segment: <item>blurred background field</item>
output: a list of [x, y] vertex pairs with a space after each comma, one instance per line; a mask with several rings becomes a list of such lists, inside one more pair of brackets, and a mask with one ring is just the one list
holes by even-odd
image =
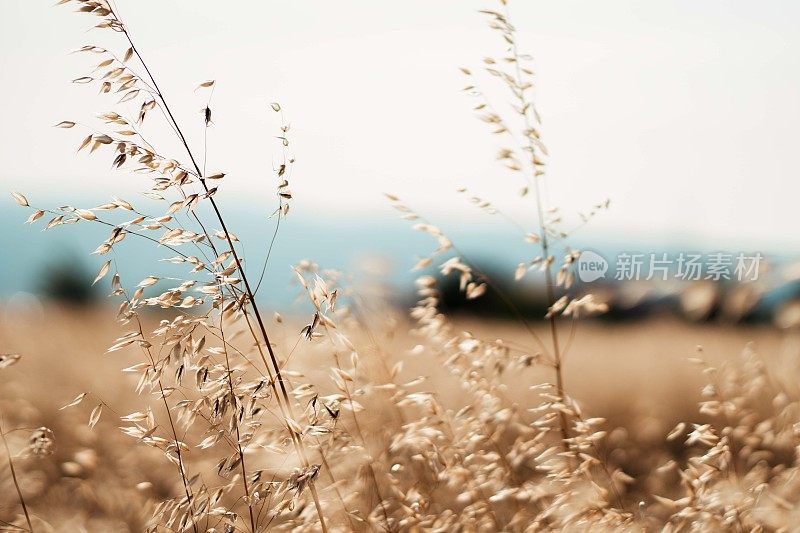
[[[25, 355], [24, 363], [5, 369], [0, 392], [5, 425], [22, 428], [8, 436], [13, 449], [23, 449], [30, 433], [24, 421], [34, 421], [53, 430], [56, 441], [53, 455], [18, 459], [22, 490], [34, 514], [57, 526], [56, 531], [138, 531], [143, 527], [157, 500], [174, 494], [176, 480], [157, 451], [130, 445], [131, 439], [119, 433], [119, 415], [141, 409], [143, 401], [158, 412], [158, 398], [138, 397], [132, 390], [137, 378], [119, 371], [141, 361], [141, 354], [132, 348], [106, 355], [106, 348], [120, 335], [119, 326], [102, 306], [81, 308], [28, 301], [24, 306], [5, 305], [0, 313], [0, 335], [7, 349]], [[632, 322], [590, 322], [581, 324], [565, 355], [566, 387], [588, 414], [606, 418], [611, 432], [607, 453], [631, 475], [647, 472], [683, 457], [682, 447], [663, 439], [679, 421], [703, 422], [714, 418], [696, 413], [706, 379], [690, 358], [701, 357], [711, 365], [740, 364], [742, 350], [747, 346], [758, 353], [786, 389], [793, 389], [791, 363], [800, 357], [800, 336], [778, 332], [770, 325], [694, 324], [663, 315]], [[378, 322], [372, 336], [355, 340], [368, 347], [361, 357], [386, 357], [386, 365], [405, 362], [399, 381], [426, 378], [410, 389], [435, 393], [445, 408], [456, 410], [466, 401], [461, 381], [427, 356], [413, 354], [419, 338], [400, 333], [411, 327], [400, 314], [392, 314], [395, 328], [386, 330]], [[529, 333], [509, 320], [476, 320], [465, 317], [455, 321], [456, 326], [483, 338], [500, 338], [523, 346], [532, 344]], [[530, 385], [549, 380], [549, 371], [535, 368], [504, 374], [504, 394], [522, 410], [538, 401]], [[291, 359], [299, 380], [324, 378], [328, 362], [320, 349], [309, 348]], [[302, 321], [288, 320], [272, 324], [279, 353], [288, 353], [296, 344]], [[384, 429], [369, 429], [370, 438], [378, 438], [392, 426], [389, 404], [381, 408], [375, 391], [367, 393], [369, 412]], [[251, 464], [263, 467], [271, 464], [280, 471], [289, 468], [279, 454], [252, 453]], [[102, 418], [94, 430], [87, 428], [88, 409], [101, 400], [106, 404]], [[14, 520], [15, 500], [0, 498], [0, 520]], [[59, 409], [80, 392], [92, 392], [84, 405], [63, 411]], [[206, 460], [199, 450], [188, 451], [187, 460], [192, 470]], [[633, 486], [629, 495], [632, 502], [648, 493], [646, 486]], [[9, 494], [13, 490], [7, 477], [0, 486], [0, 493]], [[537, 334], [547, 334], [544, 325], [535, 327]], [[659, 489], [665, 495], [671, 491], [668, 485]], [[156, 323], [157, 313], [146, 321]], [[323, 499], [334, 495], [323, 490]]]

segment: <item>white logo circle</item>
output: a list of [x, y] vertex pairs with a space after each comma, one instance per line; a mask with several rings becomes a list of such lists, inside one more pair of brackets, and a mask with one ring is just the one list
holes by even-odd
[[601, 278], [604, 278], [609, 266], [605, 258], [593, 251], [586, 250], [582, 252], [577, 262], [577, 275], [582, 282], [589, 283]]

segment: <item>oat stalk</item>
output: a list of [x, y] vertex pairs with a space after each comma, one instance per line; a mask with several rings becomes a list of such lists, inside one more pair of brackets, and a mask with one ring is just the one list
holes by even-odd
[[0, 437], [2, 437], [3, 443], [8, 457], [8, 461], [13, 483], [27, 523], [30, 533], [34, 532], [31, 520], [26, 503], [24, 498], [18, 481], [11, 451], [6, 438], [6, 435], [0, 421]]
[[[200, 182], [207, 195], [217, 219], [225, 236], [229, 249], [244, 284], [248, 300], [252, 309], [262, 337], [270, 358], [270, 362], [278, 382], [288, 416], [294, 419], [292, 404], [290, 400], [282, 372], [268, 334], [248, 279], [222, 214], [214, 197], [209, 195], [210, 191], [205, 178], [183, 133], [154, 77], [133, 41], [126, 27], [120, 22], [122, 30], [134, 53], [144, 68], [178, 136], [180, 141], [189, 157]], [[320, 525], [325, 533], [327, 528], [319, 500], [312, 482], [309, 488], [319, 515]], [[309, 466], [301, 436], [296, 434], [292, 439], [305, 465]], [[264, 365], [268, 366], [267, 361], [263, 359]]]

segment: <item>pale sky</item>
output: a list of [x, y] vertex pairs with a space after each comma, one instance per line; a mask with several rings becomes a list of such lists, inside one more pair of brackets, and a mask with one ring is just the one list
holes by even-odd
[[[210, 77], [218, 82], [212, 105], [215, 124], [210, 134], [209, 170], [226, 171], [224, 203], [267, 210], [272, 204], [274, 136], [278, 122], [268, 103], [279, 100], [292, 127], [293, 148], [297, 163], [292, 182], [295, 211], [310, 217], [366, 216], [370, 221], [394, 219], [380, 193], [393, 192], [435, 219], [481, 221], [455, 189], [464, 185], [500, 205], [519, 220], [533, 220], [532, 205], [515, 197], [521, 181], [493, 163], [499, 143], [473, 115], [458, 66], [479, 67], [482, 56], [500, 54], [502, 47], [476, 10], [497, 4], [472, 0], [380, 1], [306, 1], [116, 0], [122, 15], [195, 147], [201, 145], [203, 95], [193, 88]], [[748, 2], [725, 0], [640, 2], [613, 0], [598, 2], [519, 0], [510, 4], [523, 50], [534, 55], [538, 84], [536, 99], [543, 120], [543, 138], [550, 151], [548, 185], [550, 203], [571, 214], [609, 197], [613, 208], [594, 223], [597, 231], [702, 239], [708, 245], [734, 241], [785, 246], [795, 252], [796, 208], [800, 185], [795, 157], [800, 111], [800, 4], [789, 1]], [[72, 85], [69, 80], [89, 73], [98, 56], [67, 53], [83, 44], [108, 43], [108, 32], [87, 31], [94, 18], [73, 13], [71, 7], [51, 7], [53, 0], [3, 0], [0, 9], [0, 65], [2, 105], [0, 128], [0, 185], [56, 205], [144, 190], [144, 177], [110, 170], [108, 159], [73, 154], [86, 132], [51, 128], [62, 119], [88, 123], [92, 114], [111, 109], [116, 99], [98, 95], [96, 86]], [[149, 128], [158, 126], [158, 115], [151, 115]]]

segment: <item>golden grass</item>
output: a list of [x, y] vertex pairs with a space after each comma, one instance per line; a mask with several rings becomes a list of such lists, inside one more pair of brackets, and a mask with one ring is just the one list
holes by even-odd
[[[8, 311], [0, 325], [0, 335], [14, 351], [25, 354], [24, 363], [6, 369], [0, 392], [6, 424], [29, 429], [8, 434], [15, 455], [24, 453], [33, 424], [53, 428], [56, 443], [52, 455], [17, 457], [19, 476], [36, 528], [59, 531], [138, 531], [145, 527], [158, 500], [181, 494], [180, 481], [163, 463], [163, 456], [120, 434], [118, 416], [146, 406], [160, 413], [159, 398], [131, 392], [137, 378], [118, 372], [139, 359], [135, 349], [105, 355], [105, 348], [116, 338], [117, 326], [104, 310], [83, 311], [50, 307], [44, 315], [16, 315]], [[654, 527], [675, 510], [656, 496], [673, 497], [686, 493], [677, 472], [707, 450], [697, 446], [686, 448], [665, 438], [678, 422], [715, 422], [718, 433], [723, 434], [727, 417], [697, 413], [705, 378], [688, 358], [697, 356], [696, 342], [703, 345], [704, 358], [715, 365], [730, 364], [748, 339], [764, 353], [776, 355], [767, 365], [778, 373], [770, 375], [787, 387], [780, 363], [797, 356], [797, 339], [779, 337], [772, 328], [733, 328], [656, 320], [630, 324], [587, 323], [566, 355], [565, 368], [571, 393], [591, 415], [604, 417], [609, 434], [600, 455], [604, 462], [636, 478], [632, 483], [618, 483], [626, 508], [633, 511], [635, 523]], [[404, 487], [424, 506], [409, 514], [433, 513], [451, 527], [478, 528], [480, 513], [466, 517], [463, 490], [475, 480], [453, 486], [451, 475], [485, 476], [487, 500], [498, 493], [490, 476], [493, 468], [506, 489], [534, 488], [543, 480], [518, 455], [513, 419], [532, 420], [524, 409], [542, 401], [529, 385], [547, 379], [542, 369], [503, 373], [502, 396], [510, 399], [477, 414], [487, 426], [483, 431], [460, 435], [466, 441], [479, 438], [480, 448], [502, 448], [511, 466], [488, 464], [471, 473], [460, 471], [465, 465], [427, 463], [408, 446], [422, 446], [421, 455], [454, 453], [445, 434], [428, 443], [423, 435], [407, 433], [418, 417], [428, 417], [429, 430], [439, 431], [446, 420], [455, 421], [458, 410], [477, 401], [445, 367], [430, 364], [431, 352], [411, 353], [419, 339], [394, 333], [406, 329], [401, 315], [393, 330], [379, 326], [370, 339], [360, 327], [352, 339], [365, 348], [364, 359], [379, 357], [372, 342], [380, 342], [382, 363], [356, 373], [360, 429], [368, 443], [377, 480], [391, 517], [398, 517], [398, 472], [418, 479]], [[792, 446], [775, 438], [783, 416], [762, 392], [754, 398], [763, 413], [737, 427], [749, 429], [737, 444], [752, 438], [760, 441], [751, 452], [740, 449], [731, 460], [753, 472], [733, 481], [730, 473], [715, 481], [720, 498], [733, 498], [760, 477], [754, 473], [772, 464], [775, 479], [758, 489], [765, 492], [758, 506], [737, 510], [745, 524], [789, 525], [793, 511], [780, 503], [789, 491], [778, 482], [780, 469], [793, 466]], [[319, 476], [321, 499], [335, 529], [369, 529], [358, 520], [375, 511], [372, 483], [364, 469], [364, 452], [356, 447], [328, 462], [338, 483], [332, 486], [326, 473]], [[327, 368], [335, 366], [320, 339], [293, 360], [293, 368], [325, 393], [331, 389]], [[284, 441], [275, 450], [255, 447], [248, 453], [249, 467], [289, 478], [296, 462]], [[384, 385], [385, 371], [401, 361], [405, 367], [392, 380], [398, 384], [426, 378], [408, 387], [408, 395], [423, 394], [442, 410], [434, 415], [408, 402], [391, 402], [396, 390], [376, 390], [369, 385]], [[511, 343], [527, 343], [527, 332], [513, 323], [466, 322], [455, 326], [483, 338], [501, 337]], [[278, 352], [290, 353], [301, 324], [286, 319], [277, 329]], [[214, 470], [209, 455], [194, 447], [184, 455], [189, 472]], [[25, 527], [13, 498], [5, 498], [0, 509], [0, 520]], [[502, 500], [492, 503], [494, 515], [502, 524], [532, 505], [528, 501], [520, 511]], [[106, 412], [93, 431], [86, 426], [93, 404], [101, 400], [117, 413]], [[91, 405], [59, 410], [78, 391], [90, 391]], [[289, 510], [271, 526], [297, 526], [307, 517]], [[695, 523], [722, 527], [723, 516], [712, 514]], [[585, 516], [543, 527], [589, 525]], [[340, 496], [355, 517], [352, 526], [341, 510]], [[2, 494], [13, 494], [8, 476], [2, 475]], [[354, 432], [352, 419], [343, 418], [341, 431]], [[565, 503], [577, 513], [585, 503], [582, 499]], [[185, 440], [200, 443], [204, 432], [198, 431]], [[748, 407], [743, 399], [730, 398], [741, 409]], [[518, 413], [493, 419], [510, 407]], [[411, 523], [396, 522], [396, 529], [411, 529]], [[754, 465], [745, 457], [762, 454]], [[276, 418], [269, 425], [275, 431], [280, 426]], [[765, 420], [774, 427], [756, 429]], [[379, 528], [382, 518], [378, 514], [373, 527]], [[484, 527], [497, 530], [492, 521]]]
[[[573, 335], [578, 319], [606, 310], [605, 304], [570, 290], [579, 253], [564, 244], [569, 234], [557, 209], [546, 209], [540, 189], [547, 155], [532, 97], [533, 77], [529, 58], [520, 52], [506, 5], [482, 12], [506, 49], [497, 57], [485, 57], [482, 73], [503, 86], [508, 101], [502, 110], [478, 85], [483, 82], [469, 68], [467, 92], [478, 99], [475, 111], [506, 144], [496, 158], [522, 180], [537, 229], [516, 222], [523, 240], [539, 250], [508, 275], [521, 279], [534, 269], [543, 272], [548, 309], [544, 322], [533, 322], [436, 227], [394, 196], [386, 195], [403, 217], [436, 240], [437, 248], [416, 265], [456, 276], [465, 299], [480, 299], [489, 289], [498, 291], [518, 317], [517, 323], [455, 322], [441, 312], [437, 278], [425, 274], [416, 281], [418, 301], [408, 315], [342, 282], [343, 277], [306, 261], [294, 268], [309, 312], [307, 323], [271, 315], [255, 299], [267, 265], [258, 277], [242, 263], [243, 250], [216, 198], [226, 173], [205, 171], [206, 146], [192, 148], [128, 29], [107, 0], [62, 0], [94, 18], [112, 45], [86, 45], [79, 51], [97, 59], [90, 74], [73, 79], [139, 108], [137, 118], [110, 111], [99, 115], [104, 133], [90, 127], [78, 150], [109, 157], [113, 167], [149, 178], [150, 187], [136, 203], [115, 197], [97, 207], [38, 208], [21, 193], [11, 193], [20, 206], [34, 210], [27, 222], [53, 229], [76, 223], [107, 226], [109, 234], [94, 252], [104, 258], [94, 283], [108, 283], [120, 307], [95, 311], [48, 308], [40, 316], [8, 308], [0, 332], [10, 352], [0, 355], [0, 408], [8, 471], [0, 470], [0, 527], [20, 531], [296, 531], [787, 530], [797, 522], [799, 392], [796, 342], [777, 340], [770, 329], [735, 330], [656, 321], [633, 325], [585, 324]], [[180, 279], [162, 274], [160, 262], [144, 280], [123, 280], [118, 269], [127, 238], [145, 240], [172, 254], [164, 259], [184, 269]], [[290, 131], [278, 103], [264, 106], [279, 115], [274, 220], [270, 250], [289, 211], [292, 164]], [[182, 161], [162, 153], [146, 139], [154, 119], [180, 142]], [[213, 79], [198, 84], [206, 101], [200, 124], [212, 128]], [[600, 201], [583, 217], [584, 223], [609, 205]], [[489, 201], [472, 200], [489, 215], [499, 214]], [[86, 127], [66, 119], [55, 126], [68, 130]], [[735, 356], [750, 339], [759, 346]]]

